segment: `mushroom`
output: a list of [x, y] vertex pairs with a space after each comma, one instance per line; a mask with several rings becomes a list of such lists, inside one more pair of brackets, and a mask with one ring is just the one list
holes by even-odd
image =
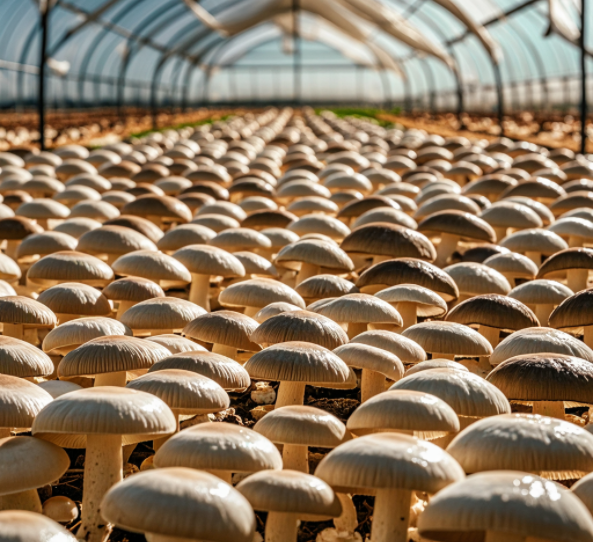
[[432, 494], [452, 483], [464, 479], [463, 471], [453, 458], [444, 451], [433, 444], [403, 434], [376, 434], [361, 437], [343, 444], [329, 453], [321, 462], [316, 470], [316, 475], [327, 483], [336, 491], [376, 495], [374, 507], [372, 530], [372, 539], [378, 542], [404, 542], [408, 540], [408, 524], [413, 491], [421, 491]]
[[[593, 320], [591, 320], [589, 315], [593, 290], [582, 290], [567, 298], [554, 309], [550, 315], [549, 320], [549, 326], [558, 329], [584, 329], [584, 343], [591, 348], [593, 347]], [[3, 300], [0, 299], [0, 306]]]
[[465, 366], [457, 362], [451, 360], [441, 359], [433, 359], [429, 360], [423, 361], [409, 367], [405, 373], [405, 377], [422, 371], [433, 369], [452, 369], [459, 370], [467, 372], [470, 371]]
[[587, 248], [570, 248], [558, 252], [549, 257], [542, 265], [538, 271], [537, 278], [542, 278], [553, 273], [556, 275], [559, 272], [566, 271], [566, 281], [568, 288], [574, 292], [579, 292], [587, 287], [589, 272], [593, 267], [593, 249]]
[[12, 259], [16, 260], [19, 246], [23, 239], [33, 234], [37, 234], [43, 231], [42, 227], [30, 219], [23, 217], [9, 217], [0, 219], [0, 239], [6, 240], [6, 255]]
[[508, 414], [486, 418], [478, 421], [456, 436], [446, 450], [457, 460], [467, 474], [489, 471], [516, 470], [533, 473], [548, 479], [561, 480], [581, 478], [593, 469], [593, 436], [584, 429], [565, 421], [534, 414]]
[[338, 276], [333, 275], [322, 274], [306, 279], [297, 286], [295, 290], [308, 304], [321, 299], [338, 297], [352, 293], [359, 293], [358, 288], [351, 282]]
[[66, 525], [75, 521], [79, 516], [79, 512], [77, 504], [69, 498], [64, 496], [54, 496], [46, 500], [43, 504], [42, 511], [43, 515], [61, 524]]
[[[86, 448], [86, 454], [81, 524], [76, 537], [93, 542], [99, 542], [109, 534], [110, 528], [101, 517], [100, 508], [101, 500], [108, 489], [122, 479], [122, 446], [156, 438], [175, 431], [176, 421], [172, 413], [165, 403], [151, 394], [128, 389], [105, 386], [80, 390], [65, 394], [49, 403], [37, 416], [32, 429], [33, 435], [53, 443], [70, 448]], [[93, 417], [94, 423], [88, 424], [89, 415]]]
[[235, 252], [245, 250], [250, 250], [256, 252], [261, 250], [265, 251], [271, 248], [271, 240], [258, 231], [247, 228], [229, 228], [220, 232], [213, 238], [208, 241], [208, 244], [230, 252]]
[[517, 300], [529, 307], [535, 314], [540, 322], [545, 325], [553, 309], [563, 301], [574, 294], [572, 290], [566, 286], [556, 281], [541, 279], [526, 282], [512, 289], [508, 296]]
[[115, 218], [110, 219], [103, 222], [104, 226], [110, 225], [127, 227], [140, 233], [156, 244], [164, 235], [163, 231], [149, 220], [137, 216], [127, 215], [122, 215]]
[[49, 539], [56, 542], [76, 542], [76, 538], [68, 531], [63, 527], [51, 519], [40, 514], [28, 511], [14, 510], [7, 510], [0, 512], [0, 542], [45, 542]]
[[569, 405], [574, 404], [588, 406], [593, 403], [593, 395], [590, 390], [589, 382], [593, 376], [593, 365], [588, 361], [568, 355], [548, 353], [519, 355], [508, 359], [497, 365], [493, 371], [488, 375], [487, 380], [499, 388], [509, 400], [518, 401], [533, 405], [533, 413], [550, 416], [564, 420], [565, 416], [565, 403]]
[[329, 485], [314, 476], [293, 470], [283, 470], [279, 471], [263, 471], [250, 476], [237, 485], [237, 490], [245, 496], [255, 510], [267, 512], [265, 539], [268, 542], [296, 542], [298, 535], [298, 519], [305, 517], [309, 520], [319, 521], [340, 516], [342, 509], [340, 502]]
[[530, 208], [519, 203], [501, 201], [496, 203], [481, 212], [479, 216], [494, 228], [497, 240], [500, 241], [506, 237], [509, 229], [514, 231], [532, 228], [542, 228], [543, 222], [539, 216]]
[[157, 243], [158, 249], [168, 254], [170, 254], [189, 245], [202, 244], [208, 244], [209, 240], [213, 239], [216, 235], [214, 231], [207, 227], [196, 224], [182, 224], [169, 230]]
[[593, 223], [589, 220], [577, 217], [563, 217], [565, 218], [560, 218], [554, 223], [550, 225], [547, 229], [557, 234], [566, 240], [567, 240], [569, 247], [583, 247], [585, 243], [591, 243], [593, 240]]
[[302, 237], [308, 234], [316, 233], [325, 235], [336, 241], [341, 241], [350, 234], [350, 229], [341, 221], [336, 218], [322, 214], [305, 214], [287, 226], [288, 230], [293, 232]]
[[445, 188], [443, 193], [439, 193], [430, 186], [416, 198], [416, 202], [421, 205], [416, 211], [413, 216], [416, 220], [420, 220], [435, 213], [445, 211], [456, 211], [465, 212], [477, 216], [480, 212], [480, 208], [474, 200], [468, 197], [458, 194], [452, 194]]
[[402, 378], [404, 374], [404, 367], [400, 359], [396, 356], [388, 351], [365, 344], [357, 343], [350, 343], [334, 349], [334, 353], [338, 355], [349, 367], [357, 368], [362, 370], [361, 385], [361, 402], [363, 403], [386, 389], [386, 378], [392, 381], [396, 381]]
[[391, 207], [377, 207], [362, 214], [352, 222], [351, 227], [353, 229], [369, 224], [377, 222], [399, 225], [411, 229], [417, 229], [417, 224], [415, 220], [402, 211]]
[[0, 439], [0, 463], [5, 466], [0, 473], [0, 510], [27, 510], [33, 512], [41, 513], [42, 507], [37, 489], [56, 481], [65, 473], [70, 464], [70, 459], [64, 450], [54, 444], [32, 437], [18, 436]]
[[142, 217], [148, 219], [160, 228], [164, 229], [165, 224], [176, 223], [185, 223], [190, 222], [192, 218], [192, 214], [188, 207], [181, 201], [171, 196], [161, 196], [150, 194], [139, 196], [134, 200], [128, 203], [122, 208], [122, 214], [127, 214]]
[[230, 484], [233, 473], [245, 474], [267, 470], [280, 470], [283, 465], [281, 456], [276, 447], [265, 437], [251, 429], [226, 423], [216, 422], [212, 423], [195, 425], [173, 436], [159, 449], [154, 457], [154, 463], [157, 468], [183, 467], [207, 471]]
[[[207, 420], [206, 414], [223, 411], [230, 406], [230, 398], [220, 385], [208, 378], [198, 373], [176, 369], [169, 369], [149, 373], [129, 382], [126, 387], [130, 389], [142, 391], [152, 394], [163, 400], [170, 408], [177, 420], [177, 433], [179, 429], [180, 416], [197, 416], [205, 421]], [[170, 437], [166, 436], [155, 440], [153, 445], [156, 452]]]
[[183, 334], [202, 343], [212, 343], [212, 352], [218, 353], [237, 361], [237, 350], [253, 352], [261, 351], [261, 347], [250, 340], [250, 336], [258, 326], [257, 322], [248, 316], [230, 311], [223, 310], [212, 313], [206, 313], [189, 322], [183, 329]]
[[70, 209], [64, 205], [56, 201], [49, 199], [35, 199], [30, 202], [23, 203], [15, 211], [16, 215], [28, 218], [34, 221], [45, 230], [51, 229], [50, 224], [53, 226], [53, 222], [67, 218], [71, 213]]
[[148, 336], [145, 340], [159, 344], [165, 347], [173, 354], [195, 351], [207, 351], [204, 347], [186, 338], [173, 334], [163, 334], [159, 335]]
[[532, 260], [521, 254], [511, 252], [492, 255], [482, 262], [485, 266], [490, 267], [503, 275], [508, 281], [512, 288], [518, 285], [516, 279], [527, 280], [533, 280], [538, 272], [538, 266]]
[[414, 364], [426, 360], [426, 354], [420, 345], [398, 333], [391, 332], [386, 330], [370, 330], [362, 333], [353, 338], [349, 344], [364, 344], [384, 350], [393, 354], [401, 360], [405, 364]]
[[101, 227], [101, 223], [90, 218], [78, 217], [70, 218], [55, 226], [52, 231], [57, 232], [64, 233], [78, 239], [85, 233], [94, 229]]
[[149, 251], [156, 251], [157, 249], [155, 244], [143, 235], [132, 229], [121, 226], [111, 226], [107, 225], [90, 231], [84, 234], [79, 238], [78, 245], [78, 250], [105, 259], [110, 266], [121, 256], [130, 252], [146, 250]]
[[444, 300], [437, 294], [427, 288], [413, 284], [399, 284], [401, 285], [392, 286], [376, 293], [376, 297], [393, 305], [402, 317], [403, 322], [402, 331], [417, 323], [417, 317], [428, 318], [443, 317], [447, 312], [447, 306]]
[[23, 340], [34, 345], [38, 344], [37, 330], [41, 328], [53, 328], [57, 323], [56, 315], [47, 307], [41, 303], [32, 299], [21, 296], [8, 296], [6, 297], [0, 297], [0, 321], [3, 325], [3, 335]]
[[549, 256], [561, 250], [568, 248], [567, 243], [558, 235], [550, 231], [542, 229], [527, 229], [513, 233], [501, 241], [500, 245], [514, 252], [522, 253], [534, 262], [539, 268], [541, 264], [542, 256]]
[[95, 386], [126, 386], [126, 372], [136, 372], [149, 369], [156, 362], [169, 356], [170, 352], [164, 347], [155, 343], [128, 336], [106, 336], [90, 340], [66, 354], [58, 366], [58, 375], [62, 378], [68, 378], [82, 376], [95, 379]]
[[340, 326], [332, 320], [324, 316], [308, 311], [299, 310], [295, 311], [282, 312], [264, 321], [250, 336], [250, 340], [266, 348], [267, 346], [291, 341], [304, 341], [314, 343], [329, 349], [333, 349], [348, 342], [348, 336]]
[[352, 381], [352, 374], [347, 365], [335, 354], [323, 347], [312, 343], [291, 341], [270, 346], [252, 356], [244, 366], [252, 379], [271, 381], [280, 381], [276, 403], [276, 408], [288, 405], [303, 405], [306, 384], [324, 387], [332, 387], [336, 385], [346, 385]]
[[128, 276], [112, 282], [104, 288], [102, 292], [105, 297], [110, 300], [118, 303], [116, 318], [119, 320], [126, 311], [138, 303], [146, 300], [166, 297], [163, 289], [156, 283], [145, 278], [140, 277]]
[[137, 276], [151, 280], [155, 282], [165, 290], [172, 288], [177, 288], [182, 287], [191, 282], [192, 276], [186, 267], [176, 259], [163, 253], [150, 250], [138, 250], [123, 255], [117, 258], [112, 264], [112, 268], [118, 275], [129, 276]]
[[0, 336], [0, 373], [17, 377], [31, 379], [35, 377], [46, 377], [52, 375], [55, 369], [51, 359], [45, 354], [37, 348], [29, 343], [9, 336]]
[[66, 282], [59, 285], [53, 286], [41, 293], [38, 298], [38, 302], [46, 306], [55, 314], [59, 324], [85, 316], [109, 316], [112, 310], [111, 306], [107, 298], [97, 289], [87, 285], [74, 282]]
[[[446, 488], [432, 499], [420, 517], [418, 523], [418, 531], [423, 538], [443, 542], [471, 536], [490, 542], [524, 542], [532, 537], [558, 542], [580, 541], [585, 542], [593, 538], [593, 522], [584, 505], [570, 491], [555, 483], [535, 475], [523, 472], [506, 470], [476, 474]], [[465, 513], [458, 514], [461, 506]]]
[[191, 285], [189, 299], [204, 309], [209, 313], [210, 309], [209, 295], [211, 276], [233, 277], [245, 275], [245, 269], [239, 260], [231, 254], [222, 249], [205, 245], [189, 245], [175, 252], [172, 256], [186, 266], [191, 274]]
[[149, 542], [165, 542], [173, 540], [187, 540], [252, 542], [255, 529], [255, 517], [249, 502], [231, 486], [213, 475], [187, 468], [167, 468], [141, 472], [112, 487], [101, 502], [101, 512], [109, 522], [125, 530], [145, 533]]
[[502, 274], [486, 265], [473, 262], [464, 262], [454, 264], [444, 268], [445, 272], [450, 275], [457, 285], [460, 293], [458, 301], [463, 301], [471, 298], [477, 295], [490, 294], [506, 295], [510, 292], [511, 288], [510, 284]]
[[27, 236], [18, 247], [16, 257], [22, 268], [27, 267], [29, 264], [43, 256], [57, 252], [67, 250], [75, 250], [78, 244], [77, 239], [65, 233], [54, 231], [48, 231]]
[[428, 393], [406, 390], [394, 390], [383, 392], [371, 398], [359, 406], [350, 416], [347, 423], [347, 427], [355, 436], [384, 432], [393, 432], [407, 434], [421, 439], [430, 440], [459, 432], [460, 426], [458, 416], [449, 405], [439, 398]]
[[437, 257], [434, 264], [439, 267], [444, 267], [448, 259], [456, 250], [458, 243], [461, 239], [467, 239], [475, 241], [483, 241], [492, 243], [496, 241], [496, 236], [494, 231], [490, 225], [483, 220], [473, 215], [459, 211], [443, 211], [429, 216], [423, 220], [418, 225], [418, 231], [425, 233], [435, 234], [440, 236], [440, 242], [437, 248]]

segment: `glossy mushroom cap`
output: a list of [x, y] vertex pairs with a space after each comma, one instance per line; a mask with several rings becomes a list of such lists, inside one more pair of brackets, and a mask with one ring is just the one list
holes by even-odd
[[32, 512], [20, 510], [6, 510], [0, 512], [0, 542], [47, 542], [48, 539], [54, 542], [75, 542], [76, 538], [67, 530], [59, 524], [44, 515]]

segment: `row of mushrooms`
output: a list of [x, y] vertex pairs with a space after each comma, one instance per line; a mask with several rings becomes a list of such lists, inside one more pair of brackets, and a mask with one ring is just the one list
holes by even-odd
[[[593, 542], [593, 424], [588, 425], [593, 396], [593, 289], [588, 289], [593, 249], [593, 164], [563, 148], [554, 151], [502, 138], [492, 142], [385, 128], [366, 119], [273, 108], [199, 126], [170, 130], [92, 150], [74, 144], [35, 154], [0, 152], [0, 325], [0, 542], [71, 541], [102, 542], [113, 538], [112, 528], [143, 534], [148, 542], [284, 542], [304, 540], [303, 524], [333, 521], [314, 533], [316, 542], [370, 542], [444, 541], [522, 542], [530, 539]], [[39, 490], [70, 473], [75, 450], [85, 450], [82, 503], [60, 496], [41, 499]], [[312, 398], [321, 393], [338, 403], [348, 397], [355, 407], [339, 417]], [[129, 462], [141, 442], [152, 451], [136, 473]], [[370, 499], [370, 530], [360, 505], [360, 495]]]

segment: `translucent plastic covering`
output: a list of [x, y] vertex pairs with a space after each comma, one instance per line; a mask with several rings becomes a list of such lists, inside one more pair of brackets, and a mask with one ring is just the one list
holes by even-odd
[[41, 45], [40, 9], [49, 1], [47, 32], [47, 103], [51, 106], [128, 105], [188, 106], [217, 103], [283, 102], [299, 99], [305, 102], [372, 102], [450, 110], [462, 103], [466, 110], [493, 110], [498, 102], [496, 82], [501, 80], [506, 110], [574, 105], [579, 100], [579, 0], [200, 0], [40, 0], [42, 6], [32, 0], [3, 0], [0, 4], [0, 104], [6, 107], [31, 105], [36, 101]]

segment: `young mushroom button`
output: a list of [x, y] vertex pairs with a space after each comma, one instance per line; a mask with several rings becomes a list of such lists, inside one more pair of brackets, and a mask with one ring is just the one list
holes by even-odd
[[76, 538], [67, 530], [59, 524], [47, 517], [38, 513], [18, 510], [8, 510], [0, 512], [0, 542], [46, 542], [49, 538], [53, 542], [76, 542]]

